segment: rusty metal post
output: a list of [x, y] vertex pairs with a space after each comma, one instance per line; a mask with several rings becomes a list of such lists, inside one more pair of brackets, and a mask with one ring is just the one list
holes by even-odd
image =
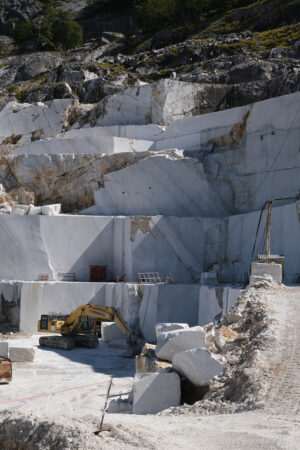
[[99, 434], [100, 433], [103, 431], [103, 426], [104, 418], [108, 402], [110, 391], [113, 383], [113, 379], [112, 377], [109, 381], [107, 390], [106, 395], [106, 397], [103, 412], [100, 424]]
[[270, 261], [270, 241], [271, 225], [272, 207], [272, 201], [268, 201], [267, 210], [267, 218], [266, 237], [266, 262], [269, 263]]

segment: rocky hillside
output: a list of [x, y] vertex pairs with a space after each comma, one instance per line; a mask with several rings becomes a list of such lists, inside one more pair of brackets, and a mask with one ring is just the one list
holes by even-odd
[[54, 2], [57, 8], [72, 9], [77, 21], [83, 26], [84, 42], [83, 47], [65, 51], [41, 51], [31, 41], [17, 47], [12, 38], [16, 22], [30, 20], [38, 24], [43, 14], [43, 3], [32, 0], [1, 1], [0, 10], [0, 48], [2, 55], [0, 62], [0, 90], [2, 107], [8, 102], [16, 99], [21, 102], [47, 101], [56, 98], [79, 98], [81, 103], [97, 103], [105, 96], [116, 92], [125, 87], [151, 82], [164, 78], [172, 78], [202, 84], [208, 89], [223, 86], [223, 95], [216, 105], [215, 110], [242, 105], [299, 90], [300, 80], [300, 21], [300, 0], [283, 2], [275, 0], [263, 0], [225, 12], [206, 15], [199, 23], [186, 24], [181, 27], [164, 28], [154, 33], [138, 27], [137, 17], [125, 11], [117, 12], [89, 0], [77, 0], [65, 2]]

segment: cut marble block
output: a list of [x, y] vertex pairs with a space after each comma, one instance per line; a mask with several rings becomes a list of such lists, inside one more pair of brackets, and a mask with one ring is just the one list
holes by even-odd
[[186, 323], [159, 323], [155, 325], [155, 330], [157, 338], [162, 333], [171, 331], [179, 329], [182, 329], [189, 328], [189, 325]]
[[116, 340], [122, 340], [126, 338], [126, 337], [115, 323], [116, 322], [102, 322], [101, 326], [101, 330], [102, 338], [103, 342], [108, 342]]
[[174, 373], [154, 373], [148, 374], [136, 374], [134, 381], [134, 393], [133, 414], [154, 414], [173, 406], [179, 406], [181, 397], [180, 379], [178, 375]]
[[192, 383], [197, 386], [207, 386], [212, 378], [217, 375], [221, 375], [224, 371], [224, 367], [216, 358], [216, 357], [205, 348], [199, 348], [185, 351], [178, 353], [174, 356], [172, 365], [173, 369], [188, 379]]
[[163, 333], [158, 337], [156, 349], [156, 354], [158, 358], [169, 361], [173, 361], [172, 360], [175, 354], [183, 351], [196, 348], [205, 347], [205, 331], [201, 326], [197, 326], [186, 329], [172, 331], [165, 333]]

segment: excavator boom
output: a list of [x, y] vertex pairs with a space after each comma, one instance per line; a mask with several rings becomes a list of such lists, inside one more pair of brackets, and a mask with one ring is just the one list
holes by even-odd
[[76, 346], [81, 346], [95, 349], [98, 345], [98, 337], [91, 333], [91, 321], [103, 322], [114, 321], [127, 338], [127, 340], [130, 346], [136, 348], [139, 337], [134, 334], [128, 327], [125, 321], [116, 308], [104, 306], [86, 304], [80, 306], [69, 315], [65, 316], [59, 315], [42, 315], [41, 319], [38, 323], [38, 330], [44, 332], [60, 333], [61, 336], [40, 337], [40, 347], [49, 347], [61, 349], [70, 350]]

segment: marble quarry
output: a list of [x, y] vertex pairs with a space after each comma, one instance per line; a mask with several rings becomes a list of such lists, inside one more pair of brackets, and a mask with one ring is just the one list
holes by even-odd
[[[40, 314], [52, 311], [67, 313], [82, 303], [117, 306], [132, 327], [139, 325], [147, 342], [156, 342], [155, 325], [162, 322], [187, 323], [190, 327], [203, 326], [229, 311], [247, 282], [260, 210], [266, 201], [279, 196], [291, 196], [299, 191], [300, 92], [245, 106], [213, 113], [216, 102], [221, 102], [226, 92], [215, 86], [204, 110], [199, 108], [199, 98], [204, 95], [201, 85], [173, 80], [163, 80], [152, 84], [134, 87], [106, 97], [95, 105], [80, 105], [78, 101], [71, 99], [32, 104], [10, 103], [0, 111], [0, 182], [8, 198], [21, 188], [26, 188], [37, 207], [46, 207], [50, 204], [61, 204], [61, 214], [55, 216], [37, 215], [0, 215], [0, 322], [17, 329], [33, 332]], [[284, 281], [297, 284], [300, 279], [300, 261], [295, 244], [300, 239], [300, 203], [295, 200], [274, 204], [272, 219], [271, 254], [285, 256]], [[90, 282], [90, 267], [102, 265], [107, 269], [106, 281]], [[142, 272], [158, 272], [161, 276], [161, 283], [138, 283], [137, 274]], [[210, 285], [205, 273], [214, 273], [214, 285]]]

